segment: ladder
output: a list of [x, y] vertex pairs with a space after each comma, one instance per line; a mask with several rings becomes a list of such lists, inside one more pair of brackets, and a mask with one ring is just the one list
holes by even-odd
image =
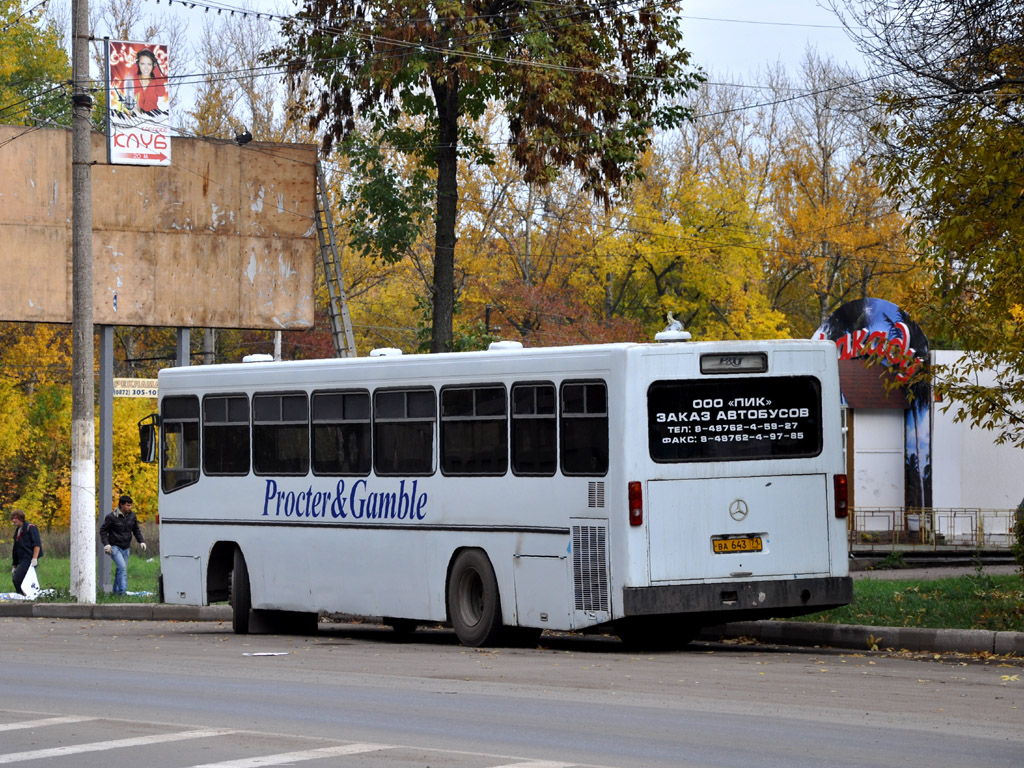
[[333, 223], [322, 164], [318, 160], [316, 166], [318, 190], [316, 216], [320, 255], [329, 296], [328, 313], [334, 350], [337, 357], [357, 357], [356, 350], [345, 290], [341, 276], [342, 271], [337, 251]]

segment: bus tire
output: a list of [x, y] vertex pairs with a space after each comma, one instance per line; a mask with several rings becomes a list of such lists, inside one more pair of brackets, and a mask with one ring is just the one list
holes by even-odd
[[248, 634], [250, 627], [251, 595], [249, 577], [244, 556], [238, 547], [234, 551], [233, 567], [231, 572], [229, 590], [229, 599], [232, 610], [232, 628], [235, 634]]
[[458, 555], [452, 567], [447, 590], [448, 609], [452, 625], [460, 642], [468, 647], [480, 647], [495, 644], [502, 635], [501, 609], [499, 591], [493, 568], [485, 553], [477, 549], [468, 549]]

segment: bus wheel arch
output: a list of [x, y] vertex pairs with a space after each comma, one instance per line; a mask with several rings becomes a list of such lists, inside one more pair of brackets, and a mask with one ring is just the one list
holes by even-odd
[[230, 597], [231, 572], [234, 566], [233, 556], [237, 545], [234, 541], [218, 541], [212, 547], [207, 561], [206, 580], [207, 603], [212, 603], [228, 601]]
[[231, 571], [230, 588], [230, 601], [232, 612], [232, 628], [235, 634], [248, 634], [250, 627], [250, 618], [252, 605], [249, 576], [245, 558], [240, 548], [235, 547], [233, 554], [233, 566]]
[[461, 643], [470, 647], [480, 647], [494, 644], [499, 641], [503, 631], [501, 606], [499, 589], [494, 569], [487, 554], [480, 548], [465, 548], [455, 552], [450, 562], [446, 588], [446, 600], [449, 619]]

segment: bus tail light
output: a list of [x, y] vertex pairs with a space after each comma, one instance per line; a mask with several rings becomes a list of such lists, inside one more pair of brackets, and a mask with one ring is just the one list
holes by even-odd
[[639, 481], [628, 482], [629, 522], [631, 526], [639, 526], [643, 524], [643, 510], [642, 485]]
[[834, 484], [835, 518], [846, 518], [848, 514], [848, 487], [846, 474], [838, 474], [834, 476]]

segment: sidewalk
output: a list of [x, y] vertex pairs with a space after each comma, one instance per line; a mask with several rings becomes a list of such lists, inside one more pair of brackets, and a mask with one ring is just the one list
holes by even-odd
[[[1010, 654], [1024, 657], [1024, 632], [1000, 632], [983, 630], [931, 629], [916, 627], [888, 627], [781, 621], [761, 621], [757, 622], [738, 622], [705, 629], [699, 637], [706, 640], [725, 640], [749, 637], [767, 644], [802, 646], [824, 646], [865, 651], [873, 649], [900, 649], [908, 651]], [[955, 565], [935, 565], [888, 570], [851, 569], [851, 576], [856, 580], [868, 579], [887, 580], [929, 580], [962, 576], [973, 571], [974, 567], [968, 563]], [[992, 576], [1017, 573], [1016, 565], [984, 565], [983, 572]]]
[[175, 605], [152, 603], [116, 603], [92, 604], [36, 602], [25, 600], [12, 601], [0, 601], [0, 618], [11, 617], [110, 620], [200, 621], [231, 621], [231, 608], [227, 605], [201, 606]]
[[1024, 632], [1000, 632], [984, 630], [933, 629], [914, 627], [886, 627], [783, 621], [762, 621], [758, 622], [736, 622], [716, 627], [705, 628], [699, 636], [704, 640], [727, 640], [748, 637], [767, 644], [808, 647], [830, 647], [862, 651], [875, 650], [901, 650], [931, 652], [984, 653], [1024, 656]]

